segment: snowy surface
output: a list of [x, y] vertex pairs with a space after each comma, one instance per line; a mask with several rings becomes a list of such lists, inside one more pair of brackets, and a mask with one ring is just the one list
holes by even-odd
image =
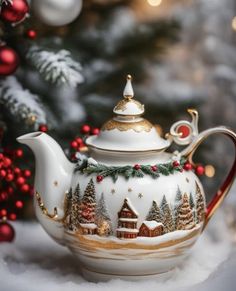
[[[194, 247], [191, 255], [186, 261], [184, 265], [176, 269], [171, 278], [165, 282], [152, 281], [134, 282], [126, 282], [119, 280], [115, 280], [105, 283], [94, 283], [86, 282], [80, 275], [79, 267], [73, 257], [67, 249], [58, 245], [52, 241], [37, 223], [16, 223], [17, 238], [15, 242], [11, 244], [0, 244], [0, 265], [1, 291], [30, 291], [55, 290], [60, 291], [65, 290], [69, 291], [80, 290], [120, 290], [124, 288], [127, 290], [144, 290], [147, 286], [150, 291], [155, 290], [161, 291], [178, 290], [209, 290], [219, 291], [228, 286], [227, 291], [235, 290], [234, 285], [234, 275], [236, 263], [236, 252], [232, 247], [222, 218], [219, 214], [211, 223], [206, 232], [202, 236]], [[230, 260], [223, 262], [230, 256]]]

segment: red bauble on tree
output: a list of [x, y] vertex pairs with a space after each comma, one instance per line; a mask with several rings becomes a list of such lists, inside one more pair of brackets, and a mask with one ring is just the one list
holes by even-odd
[[13, 228], [8, 222], [3, 221], [1, 222], [0, 223], [0, 242], [9, 242], [13, 241], [13, 240], [15, 236], [15, 232]]
[[46, 124], [42, 124], [40, 125], [39, 126], [39, 131], [44, 132], [48, 132], [48, 126]]
[[3, 2], [1, 9], [1, 13], [0, 15], [3, 20], [11, 23], [15, 23], [23, 21], [27, 15], [27, 14], [29, 10], [29, 6], [26, 0], [12, 0], [7, 2]]
[[29, 29], [26, 33], [26, 34], [29, 39], [34, 40], [37, 36], [37, 32], [35, 30], [31, 29]]
[[89, 134], [91, 130], [91, 127], [88, 125], [86, 124], [82, 126], [81, 131], [82, 134]]
[[19, 60], [18, 56], [14, 50], [6, 46], [2, 46], [1, 48], [0, 46], [0, 76], [5, 76], [13, 74], [16, 70], [18, 66], [19, 62]]
[[200, 176], [204, 175], [205, 171], [205, 168], [201, 165], [197, 165], [195, 169], [196, 174], [199, 176]]

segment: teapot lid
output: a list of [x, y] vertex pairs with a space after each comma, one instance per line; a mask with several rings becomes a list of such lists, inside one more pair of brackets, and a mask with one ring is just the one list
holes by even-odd
[[147, 120], [142, 117], [145, 111], [143, 104], [132, 98], [134, 97], [134, 93], [131, 81], [132, 81], [132, 77], [128, 74], [127, 81], [123, 94], [124, 98], [113, 108], [114, 117], [108, 121], [102, 126], [100, 135], [87, 137], [86, 144], [90, 147], [108, 151], [136, 152], [143, 151], [161, 151], [169, 147], [171, 141], [161, 138], [155, 126]]

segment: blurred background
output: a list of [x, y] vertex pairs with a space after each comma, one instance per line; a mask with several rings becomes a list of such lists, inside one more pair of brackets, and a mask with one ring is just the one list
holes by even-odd
[[[16, 137], [28, 132], [41, 130], [50, 134], [60, 143], [70, 157], [84, 145], [80, 138], [86, 134], [97, 133], [102, 124], [111, 116], [114, 105], [121, 99], [127, 73], [132, 74], [135, 93], [135, 98], [145, 103], [147, 118], [157, 125], [161, 134], [167, 133], [173, 123], [181, 119], [189, 119], [186, 109], [194, 106], [200, 113], [200, 131], [218, 125], [227, 125], [236, 131], [236, 4], [235, 0], [76, 0], [67, 1], [69, 5], [64, 5], [61, 1], [49, 0], [31, 1], [21, 0], [1, 0], [0, 47], [0, 131], [1, 141], [0, 150], [2, 162], [0, 172], [0, 216], [13, 220], [20, 218], [29, 219], [33, 217], [32, 206], [34, 160], [30, 151], [16, 143]], [[205, 173], [202, 177], [209, 198], [215, 193], [233, 161], [233, 145], [224, 137], [215, 137], [204, 143], [194, 160], [205, 167]], [[234, 219], [234, 200], [230, 200], [226, 206], [230, 224]], [[17, 1], [23, 5], [17, 7]], [[15, 13], [18, 8], [21, 13]]]

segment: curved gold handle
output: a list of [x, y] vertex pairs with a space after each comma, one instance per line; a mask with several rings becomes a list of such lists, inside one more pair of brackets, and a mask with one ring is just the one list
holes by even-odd
[[[207, 206], [206, 211], [206, 218], [205, 220], [203, 229], [204, 229], [208, 222], [224, 199], [228, 193], [231, 187], [236, 176], [236, 154], [234, 160], [234, 161], [231, 169], [230, 169], [229, 173], [220, 188], [216, 193], [211, 201]], [[236, 149], [236, 133], [234, 132], [230, 129], [222, 126], [223, 127], [218, 127], [206, 130], [200, 133], [193, 141], [188, 147], [181, 152], [181, 155], [184, 156], [192, 163], [192, 158], [195, 152], [199, 146], [205, 139], [211, 135], [216, 133], [220, 133], [230, 137], [233, 142], [235, 146], [235, 151]]]

